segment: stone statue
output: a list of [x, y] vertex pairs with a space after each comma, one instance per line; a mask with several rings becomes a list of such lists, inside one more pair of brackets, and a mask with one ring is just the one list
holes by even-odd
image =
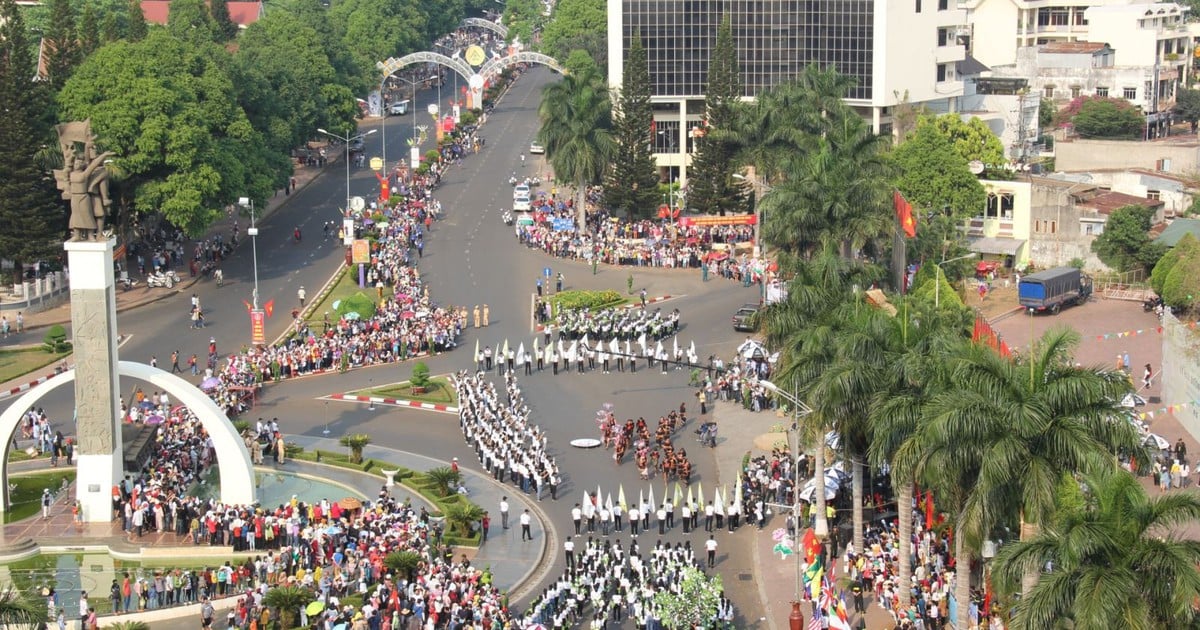
[[96, 240], [105, 235], [105, 219], [111, 203], [108, 186], [108, 172], [105, 164], [112, 152], [97, 153], [95, 138], [90, 127], [90, 120], [79, 122], [70, 122], [56, 125], [63, 158], [63, 168], [54, 170], [56, 181], [64, 199], [69, 200], [71, 211], [69, 226], [72, 232], [72, 241]]

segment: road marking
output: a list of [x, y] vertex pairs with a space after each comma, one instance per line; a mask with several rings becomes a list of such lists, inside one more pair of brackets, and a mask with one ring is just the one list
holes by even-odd
[[421, 410], [455, 415], [459, 413], [459, 408], [455, 406], [400, 399], [396, 399], [373, 396], [365, 396], [349, 394], [331, 394], [326, 396], [318, 397], [317, 400], [331, 400], [354, 403], [369, 403], [399, 407], [404, 407]]

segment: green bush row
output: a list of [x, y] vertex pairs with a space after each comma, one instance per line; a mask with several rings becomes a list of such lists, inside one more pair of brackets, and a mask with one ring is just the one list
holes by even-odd
[[587, 308], [594, 310], [599, 310], [616, 306], [623, 304], [626, 300], [619, 292], [612, 290], [595, 291], [591, 290], [571, 290], [560, 292], [551, 298], [555, 314], [563, 309], [574, 310]]

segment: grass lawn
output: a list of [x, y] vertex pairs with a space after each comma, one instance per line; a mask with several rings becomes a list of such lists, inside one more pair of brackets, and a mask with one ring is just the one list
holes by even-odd
[[40, 510], [40, 499], [43, 489], [49, 488], [53, 491], [58, 491], [64, 478], [71, 482], [75, 477], [75, 471], [73, 467], [57, 470], [28, 475], [10, 476], [8, 481], [15, 487], [10, 494], [11, 506], [9, 510], [4, 513], [4, 522], [8, 523], [24, 519], [38, 514]]
[[59, 361], [70, 353], [48, 353], [40, 348], [0, 351], [0, 384], [13, 380]]
[[411, 385], [406, 381], [369, 389], [360, 390], [352, 393], [356, 395], [373, 396], [456, 406], [457, 400], [453, 387], [445, 377], [432, 377], [426, 394], [411, 394]]
[[46, 453], [32, 457], [23, 449], [9, 448], [8, 459], [9, 463], [16, 462], [26, 461], [34, 459], [49, 459], [49, 453]]
[[[353, 266], [346, 269], [323, 300], [313, 305], [306, 318], [310, 325], [319, 325], [323, 320], [324, 314], [328, 312], [332, 323], [336, 323], [337, 315], [333, 307], [334, 303], [352, 296], [360, 291], [378, 303], [378, 295], [376, 287], [359, 288], [357, 266]], [[383, 299], [390, 299], [394, 293], [392, 287], [384, 285], [383, 294]]]

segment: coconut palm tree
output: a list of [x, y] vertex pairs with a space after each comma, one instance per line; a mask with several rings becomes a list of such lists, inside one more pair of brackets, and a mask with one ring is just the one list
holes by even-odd
[[47, 608], [44, 602], [28, 596], [15, 588], [10, 587], [0, 591], [0, 628], [30, 628], [41, 627], [49, 621]]
[[612, 107], [606, 83], [596, 71], [590, 69], [583, 72], [567, 75], [560, 81], [546, 86], [539, 108], [541, 126], [538, 136], [546, 151], [546, 156], [553, 167], [557, 178], [570, 183], [575, 187], [576, 228], [582, 232], [587, 233], [585, 200], [587, 187], [602, 180], [617, 149], [617, 144], [612, 131]]
[[[1136, 454], [1139, 463], [1147, 460], [1135, 429], [1124, 417], [1118, 403], [1131, 386], [1125, 376], [1105, 369], [1075, 366], [1069, 354], [1080, 338], [1072, 331], [1060, 329], [1048, 332], [1030, 355], [1011, 360], [980, 344], [967, 344], [950, 361], [950, 387], [932, 398], [924, 410], [925, 418], [916, 432], [897, 450], [897, 467], [904, 476], [913, 475], [935, 491], [952, 516], [955, 527], [956, 566], [965, 571], [985, 534], [996, 524], [1015, 520], [1020, 514], [1027, 523], [1042, 524], [1054, 508], [1057, 484], [1064, 473], [1089, 472], [1112, 464], [1118, 452]], [[966, 627], [969, 580], [965, 572], [957, 582], [958, 627]]]
[[425, 474], [434, 487], [435, 494], [440, 497], [447, 497], [455, 491], [455, 487], [461, 478], [461, 473], [447, 466], [443, 466], [429, 470]]
[[1111, 465], [1083, 477], [1082, 502], [1063, 501], [1064, 508], [1032, 538], [1003, 546], [995, 560], [992, 576], [1000, 593], [1016, 592], [1028, 572], [1045, 570], [1037, 584], [1014, 605], [1009, 627], [1015, 630], [1058, 628], [1126, 628], [1132, 630], [1193, 627], [1198, 617], [1193, 604], [1200, 596], [1200, 541], [1183, 539], [1178, 529], [1200, 522], [1200, 494], [1180, 492], [1152, 497], [1130, 473]]
[[315, 599], [312, 592], [306, 588], [295, 586], [284, 586], [272, 587], [264, 596], [263, 601], [264, 605], [270, 608], [276, 608], [279, 612], [279, 627], [283, 629], [291, 628], [301, 609]]
[[445, 513], [445, 517], [451, 528], [451, 532], [456, 532], [464, 537], [469, 537], [472, 533], [472, 526], [482, 518], [485, 512], [480, 506], [467, 502], [468, 503], [459, 502], [448, 506]]
[[411, 580], [422, 562], [422, 558], [420, 554], [409, 551], [400, 551], [389, 553], [384, 559], [384, 564], [389, 570], [395, 574], [403, 576], [407, 580]]
[[349, 462], [355, 464], [361, 464], [363, 460], [363, 450], [372, 440], [369, 434], [352, 434], [343, 436], [339, 439], [340, 444], [350, 449], [350, 455]]

